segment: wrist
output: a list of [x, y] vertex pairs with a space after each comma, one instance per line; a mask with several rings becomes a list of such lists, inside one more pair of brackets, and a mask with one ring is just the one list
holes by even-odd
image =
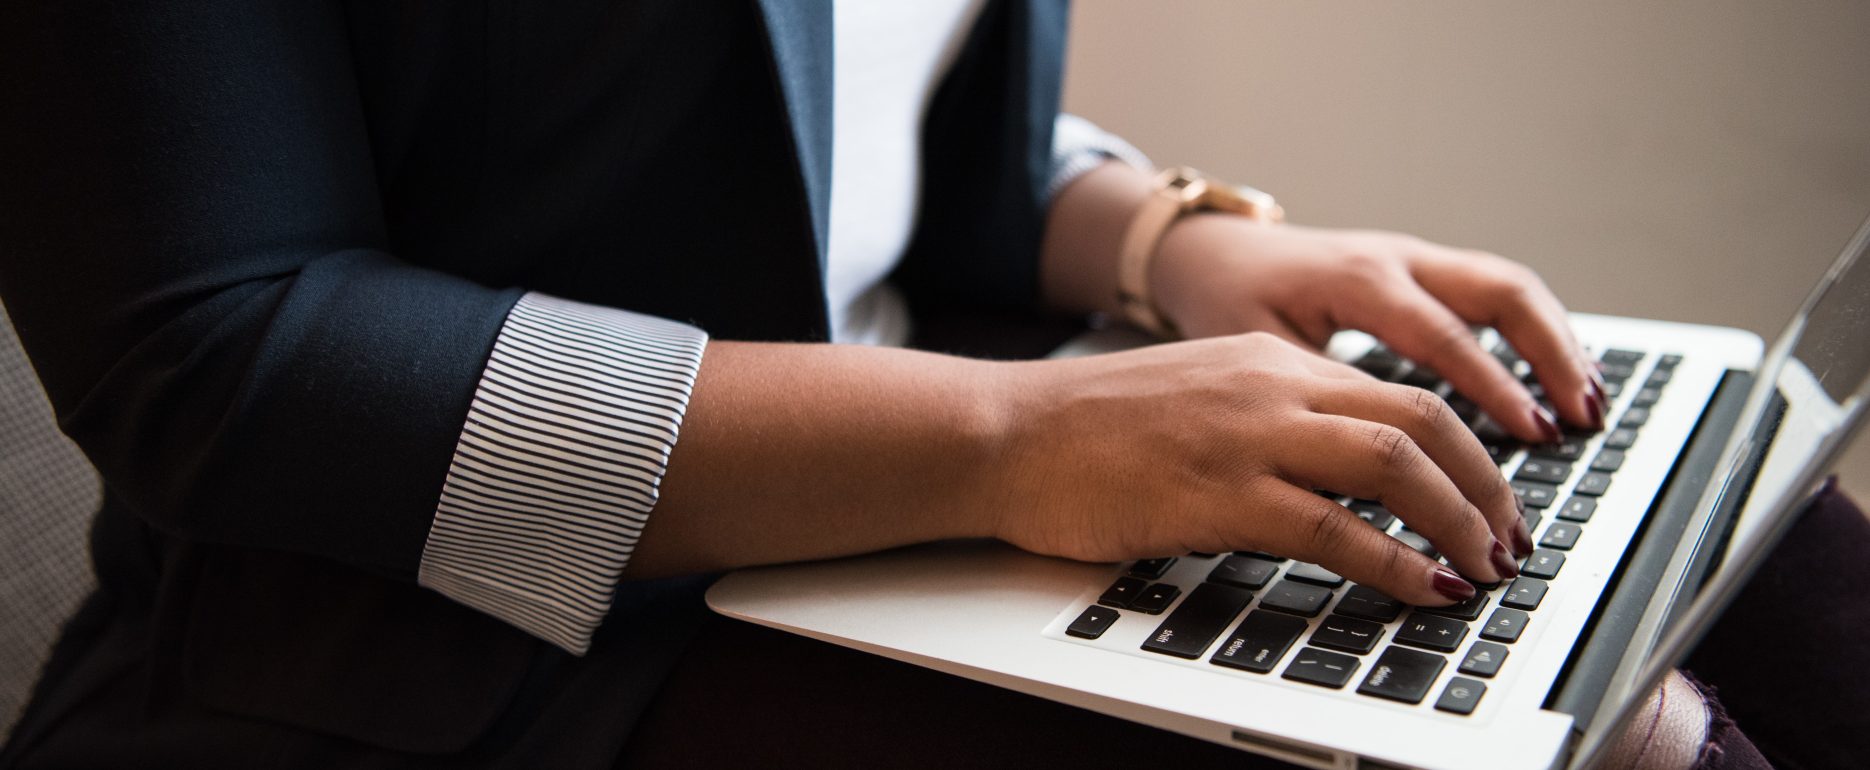
[[1163, 313], [1153, 281], [1168, 232], [1191, 217], [1205, 211], [1216, 211], [1259, 222], [1269, 223], [1283, 221], [1283, 211], [1270, 195], [1252, 188], [1231, 186], [1186, 167], [1176, 167], [1164, 171], [1154, 179], [1154, 192], [1131, 218], [1122, 241], [1118, 266], [1118, 301], [1125, 318], [1136, 326], [1160, 337], [1175, 338], [1183, 336], [1182, 330]]
[[1201, 336], [1205, 325], [1200, 320], [1204, 310], [1226, 299], [1211, 299], [1228, 271], [1227, 261], [1236, 257], [1241, 243], [1263, 229], [1280, 225], [1257, 222], [1224, 212], [1201, 212], [1182, 217], [1166, 231], [1151, 266], [1150, 278], [1155, 306], [1166, 319], [1191, 336]]

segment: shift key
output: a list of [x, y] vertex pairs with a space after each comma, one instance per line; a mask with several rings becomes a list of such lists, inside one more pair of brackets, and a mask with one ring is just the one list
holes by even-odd
[[1210, 660], [1213, 664], [1260, 673], [1269, 673], [1309, 625], [1304, 619], [1273, 611], [1255, 610], [1246, 616], [1231, 636]]
[[1252, 593], [1242, 589], [1211, 583], [1204, 583], [1194, 589], [1148, 638], [1142, 646], [1144, 650], [1190, 659], [1198, 658], [1233, 619], [1252, 600]]

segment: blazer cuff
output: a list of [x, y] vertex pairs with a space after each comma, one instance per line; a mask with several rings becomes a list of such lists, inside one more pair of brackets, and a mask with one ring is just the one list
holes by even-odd
[[612, 601], [616, 585], [647, 522], [698, 371], [707, 335], [695, 327], [649, 316], [529, 292], [509, 312], [475, 392], [441, 494], [419, 566], [417, 582], [576, 654], [583, 654]]
[[1121, 138], [1102, 129], [1084, 118], [1066, 113], [1059, 113], [1055, 125], [1050, 178], [1047, 187], [1047, 199], [1053, 198], [1074, 180], [1112, 159], [1119, 160], [1145, 172], [1153, 172], [1153, 165], [1143, 153]]

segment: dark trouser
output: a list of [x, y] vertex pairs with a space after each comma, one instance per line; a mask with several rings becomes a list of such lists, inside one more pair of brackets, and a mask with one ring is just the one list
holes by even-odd
[[[828, 644], [716, 617], [670, 676], [627, 746], [621, 767], [940, 767], [1164, 767], [1289, 767], [1284, 763]], [[1732, 722], [1717, 718], [1704, 767], [1763, 768], [1762, 756], [1780, 768], [1855, 768], [1870, 762], [1870, 521], [1845, 497], [1830, 490], [1805, 514], [1686, 666], [1704, 686], [1711, 686]]]

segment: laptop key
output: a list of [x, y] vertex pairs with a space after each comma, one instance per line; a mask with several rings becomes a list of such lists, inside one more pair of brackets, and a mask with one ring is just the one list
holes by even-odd
[[1210, 660], [1214, 664], [1259, 673], [1269, 673], [1307, 627], [1307, 622], [1298, 618], [1274, 612], [1255, 610], [1246, 616]]
[[1321, 586], [1310, 585], [1290, 580], [1281, 580], [1266, 592], [1261, 603], [1262, 608], [1282, 611], [1310, 618], [1317, 616], [1332, 595], [1332, 590]]
[[1581, 458], [1588, 442], [1588, 437], [1580, 436], [1567, 436], [1562, 441], [1552, 444], [1542, 444], [1529, 447], [1529, 451], [1533, 456], [1551, 460], [1555, 460], [1568, 463], [1577, 461]]
[[1174, 556], [1160, 558], [1137, 560], [1129, 571], [1130, 576], [1152, 580], [1161, 578], [1177, 560]]
[[1657, 387], [1644, 387], [1638, 391], [1632, 402], [1632, 406], [1645, 407], [1653, 405], [1658, 401], [1661, 395], [1661, 390]]
[[1339, 614], [1380, 623], [1387, 623], [1399, 616], [1404, 606], [1401, 602], [1372, 588], [1360, 585], [1354, 585], [1345, 594], [1334, 611]]
[[1500, 644], [1484, 641], [1475, 641], [1457, 668], [1461, 673], [1490, 678], [1497, 674], [1508, 655], [1510, 649]]
[[1608, 349], [1599, 359], [1606, 364], [1612, 364], [1632, 366], [1641, 361], [1645, 356], [1645, 352], [1617, 349]]
[[1606, 492], [1611, 482], [1611, 475], [1599, 472], [1589, 472], [1582, 477], [1574, 488], [1574, 493], [1579, 495], [1600, 496]]
[[1209, 582], [1256, 590], [1263, 587], [1279, 569], [1277, 564], [1263, 559], [1237, 555], [1228, 555], [1211, 571], [1207, 578]]
[[1488, 601], [1488, 594], [1481, 590], [1477, 590], [1474, 596], [1451, 605], [1439, 607], [1419, 607], [1417, 611], [1458, 618], [1465, 620], [1473, 620], [1478, 618]]
[[1532, 458], [1523, 462], [1515, 474], [1515, 480], [1559, 484], [1564, 482], [1572, 473], [1572, 466], [1568, 463], [1555, 462], [1547, 460]]
[[1555, 502], [1558, 491], [1557, 487], [1549, 484], [1527, 481], [1513, 481], [1511, 487], [1515, 493], [1528, 508], [1547, 508]]
[[1303, 647], [1283, 674], [1284, 678], [1339, 690], [1348, 683], [1360, 665], [1360, 661], [1352, 656], [1311, 647]]
[[1197, 659], [1252, 599], [1252, 592], [1219, 584], [1205, 583], [1193, 589], [1188, 596], [1157, 628], [1142, 645], [1142, 649], [1188, 659]]
[[1337, 614], [1326, 616], [1308, 642], [1313, 645], [1362, 655], [1371, 651], [1380, 639], [1384, 630], [1382, 625]]
[[1354, 500], [1348, 507], [1359, 518], [1380, 531], [1387, 531], [1397, 518], [1379, 502], [1367, 500]]
[[1597, 499], [1590, 497], [1573, 496], [1558, 508], [1557, 514], [1558, 518], [1568, 521], [1583, 523], [1589, 521], [1597, 506]]
[[1098, 598], [1097, 603], [1111, 607], [1122, 609], [1127, 608], [1134, 599], [1142, 594], [1147, 585], [1144, 580], [1128, 577], [1121, 577]]
[[1657, 366], [1658, 369], [1674, 369], [1681, 361], [1683, 357], [1679, 354], [1665, 354], [1658, 359]]
[[1645, 383], [1645, 387], [1652, 388], [1659, 388], [1667, 384], [1672, 380], [1673, 368], [1661, 368], [1659, 367], [1650, 374]]
[[1421, 702], [1447, 662], [1442, 656], [1399, 647], [1391, 646], [1377, 659], [1368, 675], [1358, 689], [1358, 693], [1412, 704]]
[[1501, 600], [1500, 606], [1523, 610], [1533, 610], [1538, 607], [1548, 589], [1548, 585], [1540, 580], [1521, 576], [1514, 580]]
[[1401, 358], [1386, 348], [1380, 346], [1373, 349], [1351, 365], [1379, 379], [1387, 380], [1391, 379], [1398, 368], [1404, 362]]
[[1486, 685], [1480, 681], [1461, 677], [1454, 677], [1449, 681], [1435, 705], [1437, 710], [1463, 715], [1471, 714], [1486, 691]]
[[1404, 528], [1391, 535], [1405, 545], [1431, 559], [1439, 558], [1439, 555], [1430, 541], [1425, 537], [1415, 531]]
[[1613, 401], [1620, 396], [1623, 390], [1623, 384], [1620, 382], [1607, 382], [1603, 385], [1606, 397]]
[[1418, 610], [1410, 615], [1397, 630], [1393, 638], [1394, 642], [1445, 652], [1453, 652], [1464, 639], [1468, 631], [1467, 623], [1455, 619], [1428, 614]]
[[1256, 558], [1277, 563], [1283, 563], [1287, 561], [1286, 557], [1259, 551], [1235, 551], [1234, 555]]
[[1066, 633], [1071, 636], [1089, 639], [1098, 639], [1121, 615], [1115, 610], [1104, 607], [1093, 606], [1088, 608], [1066, 628]]
[[1443, 378], [1434, 370], [1421, 366], [1415, 366], [1411, 371], [1400, 379], [1398, 383], [1432, 391], [1437, 390], [1443, 383]]
[[1605, 447], [1609, 449], [1627, 449], [1633, 446], [1639, 432], [1634, 428], [1620, 427], [1610, 432], [1605, 439]]
[[1492, 614], [1480, 634], [1483, 639], [1500, 642], [1513, 643], [1519, 638], [1530, 618], [1526, 612], [1509, 608], [1499, 608]]
[[1165, 583], [1156, 583], [1150, 585], [1136, 598], [1130, 604], [1129, 609], [1153, 615], [1162, 613], [1181, 593], [1179, 587]]
[[1535, 578], [1549, 580], [1556, 576], [1565, 561], [1565, 554], [1554, 550], [1540, 549], [1535, 551], [1525, 559], [1521, 566], [1521, 574]]
[[1599, 452], [1589, 467], [1591, 471], [1610, 473], [1619, 470], [1626, 458], [1624, 451], [1614, 449], [1604, 449]]
[[1574, 547], [1581, 534], [1581, 528], [1576, 525], [1559, 522], [1549, 527], [1539, 541], [1538, 546], [1560, 550], [1569, 550]]
[[1618, 427], [1639, 428], [1646, 424], [1650, 416], [1650, 409], [1646, 407], [1633, 407], [1625, 411], [1618, 423]]
[[1315, 564], [1302, 562], [1296, 562], [1287, 570], [1286, 577], [1292, 579], [1334, 588], [1343, 584], [1345, 579], [1337, 574]]
[[1635, 372], [1634, 366], [1630, 364], [1606, 362], [1600, 369], [1600, 374], [1605, 381], [1620, 383], [1630, 378]]

